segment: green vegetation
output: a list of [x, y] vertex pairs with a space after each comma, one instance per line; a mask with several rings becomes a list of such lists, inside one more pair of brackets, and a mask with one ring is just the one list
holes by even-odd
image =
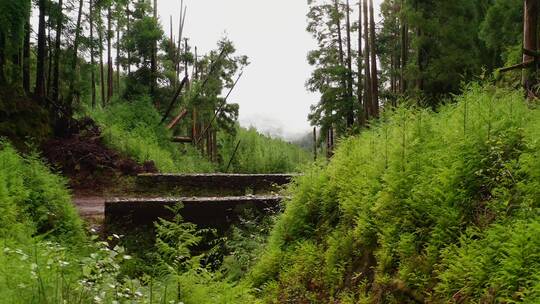
[[[237, 173], [276, 173], [299, 172], [300, 166], [307, 164], [312, 156], [305, 150], [294, 144], [288, 143], [280, 139], [271, 138], [270, 136], [262, 135], [253, 128], [248, 129], [238, 128], [235, 136], [224, 136], [224, 140], [221, 142], [222, 148], [220, 152], [222, 160], [224, 160], [221, 170], [224, 171], [232, 157], [231, 165], [229, 171]], [[233, 158], [233, 154], [238, 143], [238, 148], [236, 153]]]
[[[113, 103], [105, 109], [89, 110], [90, 114], [102, 128], [106, 143], [111, 147], [140, 162], [153, 161], [158, 169], [162, 172], [204, 172], [225, 171], [230, 161], [229, 172], [244, 173], [272, 173], [297, 172], [300, 166], [308, 162], [310, 157], [308, 152], [295, 145], [260, 134], [254, 129], [247, 130], [238, 126], [233, 134], [225, 132], [219, 133], [218, 146], [218, 163], [212, 163], [201, 155], [199, 151], [190, 145], [184, 145], [171, 142], [172, 132], [168, 131], [160, 122], [160, 116], [148, 98], [141, 98], [131, 102], [119, 101]], [[233, 159], [233, 153], [239, 140], [239, 147]]]
[[153, 161], [158, 169], [163, 172], [211, 172], [215, 171], [215, 166], [201, 156], [196, 149], [190, 146], [181, 146], [171, 142], [172, 135], [160, 122], [161, 118], [157, 111], [148, 98], [140, 98], [132, 102], [118, 101], [104, 109], [91, 110], [91, 115], [102, 128], [105, 140], [108, 145], [141, 163], [148, 161]]
[[[0, 151], [0, 272], [0, 297], [9, 303], [174, 303], [178, 301], [185, 303], [253, 303], [245, 284], [231, 284], [218, 272], [212, 272], [201, 263], [205, 255], [191, 254], [191, 248], [202, 240], [194, 225], [183, 223], [180, 218], [173, 222], [161, 221], [158, 225], [158, 244], [156, 248], [159, 262], [153, 265], [159, 274], [153, 277], [143, 276], [137, 279], [129, 277], [123, 270], [133, 258], [119, 246], [112, 246], [122, 238], [114, 235], [103, 241], [98, 241], [97, 236], [87, 237], [80, 220], [73, 206], [63, 179], [53, 174], [35, 156], [21, 157], [9, 144], [2, 144]], [[237, 264], [231, 256], [228, 263], [230, 267]], [[233, 237], [239, 244], [243, 244], [239, 237]], [[178, 260], [179, 253], [182, 258]]]
[[467, 303], [533, 303], [539, 298], [538, 215], [540, 158], [538, 140], [540, 125], [539, 109], [529, 109], [520, 93], [488, 86], [471, 85], [463, 96], [456, 97], [457, 102], [443, 106], [438, 113], [417, 109], [398, 108], [385, 114], [381, 121], [360, 136], [343, 141], [328, 167], [314, 167], [292, 187], [293, 197], [271, 234], [268, 246], [250, 276], [255, 286], [263, 290], [259, 293], [267, 302], [324, 303], [338, 301], [342, 303], [410, 303], [419, 302], [442, 303], [454, 302]]

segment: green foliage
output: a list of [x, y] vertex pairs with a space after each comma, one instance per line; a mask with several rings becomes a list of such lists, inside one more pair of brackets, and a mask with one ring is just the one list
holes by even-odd
[[159, 257], [159, 267], [164, 268], [170, 281], [175, 282], [177, 297], [184, 303], [191, 303], [195, 304], [206, 303], [253, 303], [253, 299], [250, 294], [251, 288], [245, 283], [233, 283], [224, 278], [220, 271], [213, 271], [202, 261], [209, 258], [208, 254], [203, 253], [198, 255], [192, 253], [201, 246], [205, 234], [210, 231], [203, 229], [197, 229], [196, 225], [184, 222], [179, 213], [183, 206], [177, 206], [171, 209], [177, 214], [172, 221], [161, 219], [156, 224], [156, 251]]
[[[227, 166], [232, 157], [232, 161], [229, 170], [236, 173], [274, 173], [297, 172], [300, 170], [300, 166], [309, 162], [311, 156], [308, 152], [293, 144], [288, 143], [280, 139], [276, 139], [259, 133], [254, 128], [246, 129], [239, 127], [235, 136], [224, 134], [220, 134], [220, 153], [222, 161], [220, 170], [227, 170]], [[239, 141], [240, 143], [233, 159], [233, 153]]]
[[[18, 76], [18, 70], [19, 68], [16, 62], [12, 62], [11, 59], [19, 52], [22, 45], [25, 31], [24, 30], [30, 16], [31, 4], [31, 0], [22, 0], [20, 1], [0, 1], [0, 85], [4, 84], [6, 68], [5, 70], [5, 61], [11, 63], [10, 69], [14, 72], [10, 75]], [[17, 80], [12, 77], [11, 81], [17, 84]]]
[[42, 234], [53, 239], [59, 238], [71, 242], [77, 242], [83, 240], [83, 231], [81, 222], [71, 202], [70, 194], [65, 188], [65, 180], [49, 172], [48, 168], [41, 163], [37, 156], [28, 156], [24, 158], [18, 155], [10, 145], [5, 143], [0, 143], [0, 212], [2, 219], [0, 223], [0, 238], [19, 238], [25, 235]]
[[148, 98], [140, 98], [131, 102], [117, 101], [105, 109], [91, 110], [91, 115], [103, 129], [105, 139], [108, 145], [140, 162], [153, 161], [159, 170], [163, 172], [210, 172], [214, 171], [213, 165], [201, 157], [196, 150], [189, 146], [180, 147], [170, 141], [171, 135], [160, 122], [160, 117]]
[[536, 109], [529, 109], [520, 94], [488, 86], [470, 85], [463, 96], [456, 97], [457, 102], [445, 105], [435, 114], [425, 110], [399, 108], [385, 114], [380, 122], [358, 137], [343, 141], [331, 163], [325, 168], [313, 167], [291, 189], [293, 195], [271, 234], [265, 253], [250, 274], [250, 281], [261, 290], [270, 304], [283, 299], [293, 302], [328, 303], [336, 300], [385, 303], [429, 302], [433, 303], [462, 302], [511, 302], [537, 299], [537, 228], [537, 219], [540, 178], [540, 157], [537, 138], [540, 124], [540, 112]]

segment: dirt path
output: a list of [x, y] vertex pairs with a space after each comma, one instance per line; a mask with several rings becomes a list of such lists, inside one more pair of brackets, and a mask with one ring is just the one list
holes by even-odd
[[77, 195], [73, 197], [73, 202], [77, 209], [81, 217], [87, 222], [89, 226], [97, 231], [102, 231], [103, 227], [104, 216], [105, 202], [105, 198], [96, 196], [81, 196]]
[[90, 217], [103, 216], [104, 212], [105, 198], [101, 197], [75, 197], [73, 201], [78, 210], [80, 215], [84, 218]]

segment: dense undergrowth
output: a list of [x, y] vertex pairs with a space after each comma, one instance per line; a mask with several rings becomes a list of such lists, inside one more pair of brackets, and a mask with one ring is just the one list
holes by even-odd
[[538, 250], [540, 243], [540, 110], [526, 103], [520, 92], [471, 85], [462, 96], [456, 97], [456, 102], [444, 106], [435, 114], [427, 110], [399, 108], [385, 114], [383, 118], [360, 136], [342, 141], [331, 163], [326, 167], [314, 167], [305, 174], [292, 189], [293, 197], [272, 232], [265, 252], [250, 274], [250, 279], [267, 303], [537, 303], [540, 299], [540, 257]]
[[[229, 161], [232, 157], [232, 161], [228, 171], [238, 173], [277, 173], [298, 172], [303, 165], [307, 164], [310, 160], [311, 155], [305, 150], [296, 145], [268, 136], [260, 134], [256, 129], [252, 128], [247, 129], [238, 127], [235, 136], [231, 136], [223, 135], [221, 143], [222, 148], [220, 152], [222, 159], [227, 160], [221, 167], [221, 171], [225, 171]], [[233, 153], [238, 143], [238, 148], [236, 153], [233, 158]]]
[[[0, 299], [12, 299], [9, 303], [123, 303], [508, 303], [537, 303], [540, 299], [540, 217], [538, 206], [540, 197], [540, 110], [523, 100], [521, 93], [488, 86], [471, 85], [464, 94], [435, 113], [426, 110], [399, 108], [385, 114], [383, 118], [360, 136], [342, 141], [332, 161], [327, 165], [314, 165], [288, 189], [292, 197], [275, 224], [248, 220], [240, 228], [235, 228], [208, 253], [197, 253], [196, 247], [207, 241], [196, 227], [181, 220], [162, 221], [156, 226], [157, 238], [151, 265], [132, 265], [145, 262], [136, 259], [120, 247], [114, 247], [86, 236], [71, 204], [63, 180], [50, 173], [35, 156], [21, 157], [9, 145], [3, 144], [0, 150], [0, 243]], [[134, 266], [153, 269], [140, 275], [127, 275]], [[263, 247], [266, 231], [273, 224], [267, 245]]]
[[[218, 163], [212, 163], [191, 145], [171, 143], [172, 134], [160, 122], [161, 118], [159, 113], [147, 98], [139, 98], [131, 102], [117, 101], [105, 109], [89, 110], [91, 117], [96, 120], [103, 130], [105, 141], [111, 147], [140, 162], [153, 161], [158, 169], [162, 172], [216, 172], [255, 173], [272, 173], [295, 172], [302, 165], [309, 161], [309, 153], [295, 145], [287, 143], [280, 139], [274, 139], [260, 134], [254, 129], [247, 130], [238, 126], [234, 135], [223, 132], [218, 133]], [[238, 150], [234, 152], [239, 141]]]
[[[128, 275], [124, 270], [134, 258], [121, 247], [111, 245], [119, 242], [121, 236], [114, 235], [101, 242], [97, 236], [87, 235], [80, 219], [71, 203], [71, 197], [62, 178], [50, 172], [37, 156], [22, 157], [8, 143], [1, 143], [0, 148], [0, 298], [2, 303], [89, 303], [252, 303], [253, 299], [249, 292], [248, 285], [231, 282], [232, 274], [245, 273], [236, 255], [232, 254], [227, 257], [221, 271], [211, 270], [203, 264], [206, 254], [192, 254], [192, 248], [202, 241], [195, 226], [181, 221], [161, 221], [158, 226], [155, 264], [151, 265], [155, 270], [154, 276], [143, 275], [136, 277]], [[250, 265], [245, 262], [253, 259], [242, 247], [251, 244], [236, 232], [231, 235], [230, 250], [243, 257], [243, 266]]]
[[148, 98], [141, 98], [130, 102], [117, 101], [105, 109], [92, 110], [91, 115], [98, 123], [102, 127], [105, 140], [108, 145], [142, 163], [146, 161], [153, 161], [158, 169], [163, 172], [210, 172], [215, 171], [215, 166], [205, 159], [191, 146], [180, 146], [171, 142], [171, 136], [160, 121], [159, 114]]

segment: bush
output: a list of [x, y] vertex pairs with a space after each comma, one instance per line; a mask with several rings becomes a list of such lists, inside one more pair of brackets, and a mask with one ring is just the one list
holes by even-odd
[[[529, 108], [520, 93], [487, 86], [471, 85], [464, 95], [456, 97], [456, 102], [443, 106], [437, 114], [426, 110], [399, 108], [387, 113], [360, 136], [342, 141], [331, 163], [325, 168], [314, 167], [300, 178], [292, 189], [293, 196], [271, 234], [266, 252], [251, 273], [250, 281], [269, 295], [266, 302], [275, 302], [279, 299], [325, 303], [334, 301], [392, 303], [427, 302], [431, 303], [500, 301], [507, 302], [537, 298], [537, 257], [533, 250], [536, 238], [538, 203], [540, 199], [540, 141], [540, 110]], [[311, 269], [305, 272], [294, 269]]]

